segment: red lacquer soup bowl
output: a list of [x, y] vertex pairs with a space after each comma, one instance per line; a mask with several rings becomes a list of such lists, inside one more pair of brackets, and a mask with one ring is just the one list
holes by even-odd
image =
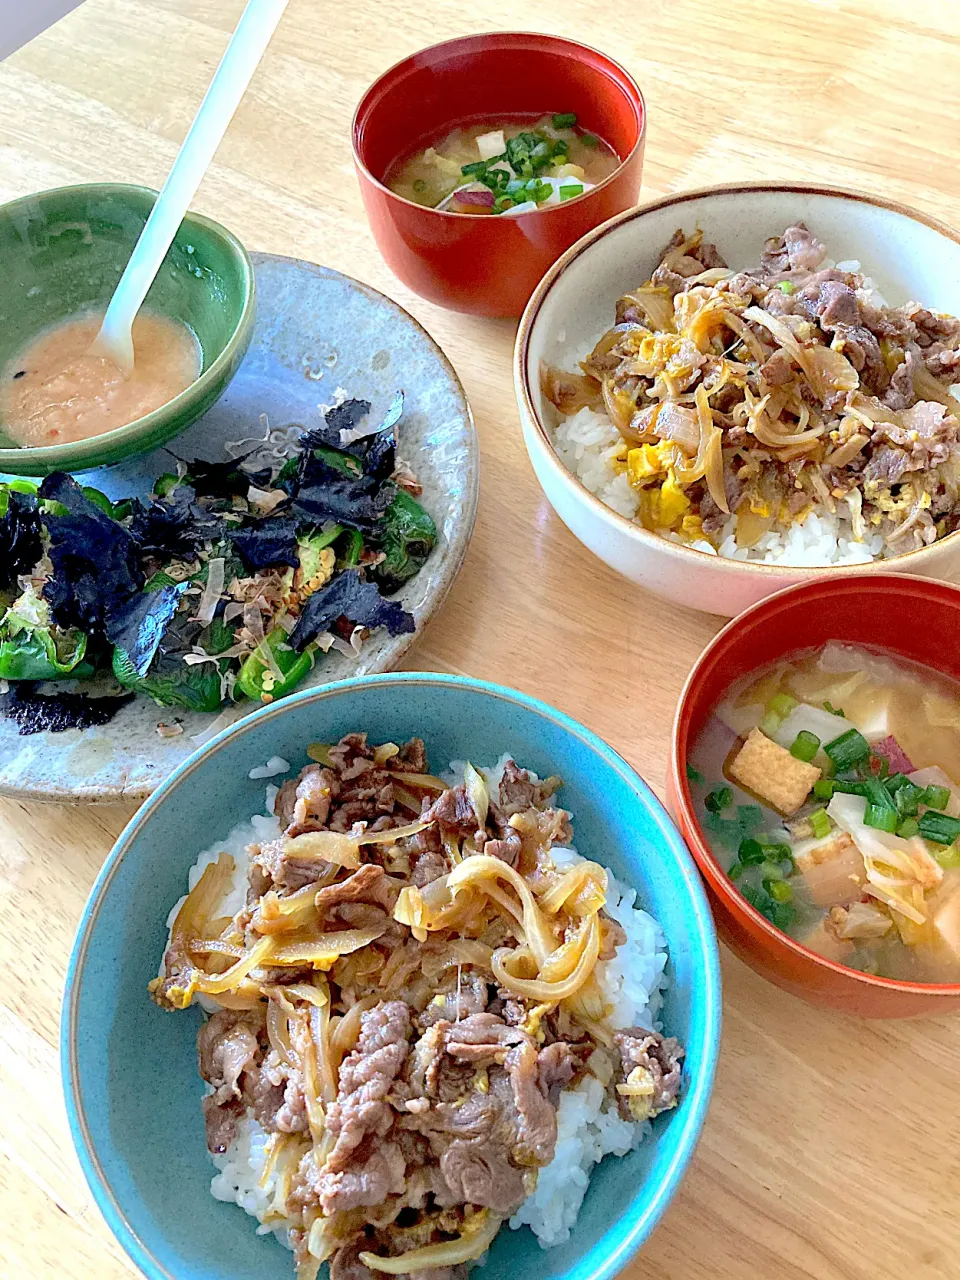
[[960, 589], [941, 582], [894, 574], [872, 575], [833, 573], [829, 577], [778, 592], [730, 622], [705, 650], [690, 675], [680, 698], [674, 727], [668, 781], [668, 802], [703, 876], [720, 936], [740, 958], [768, 980], [812, 1003], [869, 1017], [888, 1018], [940, 1013], [960, 1007], [960, 985], [917, 984], [872, 976], [827, 960], [777, 929], [742, 897], [713, 854], [696, 817], [686, 773], [690, 746], [730, 687], [737, 680], [798, 651], [820, 647], [832, 640], [881, 648], [960, 680]]
[[[564, 251], [594, 227], [636, 203], [640, 186], [645, 129], [645, 108], [639, 87], [624, 69], [603, 53], [572, 41], [542, 34], [507, 32], [464, 37], [429, 47], [395, 65], [374, 83], [358, 105], [353, 124], [353, 152], [364, 204], [379, 249], [395, 274], [414, 291], [443, 306], [480, 315], [517, 317], [546, 270]], [[392, 164], [440, 140], [456, 126], [486, 119], [574, 111], [580, 126], [610, 143], [622, 162], [612, 175], [576, 200], [515, 216], [473, 216], [422, 207], [392, 192], [383, 182]]]

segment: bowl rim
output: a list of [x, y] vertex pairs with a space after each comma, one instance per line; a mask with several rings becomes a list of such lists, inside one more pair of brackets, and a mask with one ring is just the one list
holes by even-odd
[[609, 187], [646, 146], [647, 112], [644, 96], [637, 81], [622, 64], [605, 52], [583, 42], [549, 33], [524, 30], [499, 30], [455, 37], [424, 47], [396, 61], [377, 77], [364, 92], [353, 114], [350, 129], [352, 155], [358, 173], [391, 201], [429, 216], [461, 222], [467, 215], [417, 204], [395, 192], [373, 173], [361, 156], [362, 116], [366, 117], [375, 108], [375, 99], [382, 93], [385, 83], [418, 58], [443, 51], [467, 50], [472, 46], [490, 49], [498, 42], [503, 46], [531, 42], [541, 50], [565, 51], [585, 64], [584, 52], [600, 59], [616, 71], [628, 93], [637, 123], [637, 138], [627, 155], [620, 159], [613, 172], [587, 192], [566, 203], [529, 211], [523, 217], [544, 217], [564, 210], [571, 205], [582, 203]]
[[896, 200], [821, 183], [760, 181], [705, 185], [654, 198], [616, 215], [583, 236], [547, 270], [531, 296], [520, 319], [514, 350], [514, 385], [523, 424], [532, 423], [532, 430], [523, 432], [531, 456], [534, 442], [547, 464], [571, 498], [597, 515], [610, 529], [641, 548], [675, 558], [677, 569], [712, 566], [717, 572], [750, 576], [757, 572], [782, 576], [785, 572], [805, 583], [825, 573], [838, 575], [849, 572], [883, 572], [885, 567], [917, 557], [926, 557], [910, 564], [924, 566], [960, 535], [959, 529], [931, 544], [884, 559], [855, 565], [791, 565], [758, 561], [742, 561], [711, 554], [651, 532], [608, 506], [563, 464], [537, 411], [528, 373], [529, 353], [533, 331], [546, 298], [563, 272], [598, 241], [652, 212], [712, 196], [787, 193], [825, 196], [884, 209], [924, 225], [960, 245], [960, 233], [936, 217]]
[[743, 914], [777, 946], [832, 973], [874, 990], [956, 999], [960, 994], [960, 983], [925, 983], [880, 977], [851, 968], [820, 955], [775, 926], [739, 893], [721, 866], [704, 835], [692, 801], [686, 770], [686, 750], [689, 736], [688, 705], [695, 687], [715, 655], [746, 627], [752, 626], [758, 614], [768, 615], [778, 610], [785, 600], [823, 590], [856, 593], [861, 584], [873, 589], [881, 588], [885, 581], [919, 594], [954, 596], [960, 604], [960, 587], [937, 579], [887, 571], [873, 574], [846, 574], [839, 585], [822, 575], [819, 581], [808, 581], [788, 586], [764, 598], [729, 621], [705, 647], [687, 676], [679, 697], [671, 733], [668, 767], [672, 775], [678, 823], [702, 875], [727, 908]]
[[456, 674], [412, 671], [347, 679], [319, 689], [301, 691], [228, 727], [195, 752], [168, 776], [125, 826], [98, 873], [84, 907], [71, 950], [65, 981], [60, 1027], [60, 1065], [70, 1132], [76, 1152], [97, 1206], [124, 1249], [149, 1280], [184, 1280], [168, 1271], [132, 1227], [109, 1182], [94, 1145], [85, 1112], [78, 1068], [78, 1009], [85, 964], [104, 899], [120, 867], [156, 809], [172, 797], [181, 781], [210, 762], [222, 748], [300, 703], [318, 702], [367, 686], [434, 686], [459, 689], [517, 706], [549, 720], [592, 750], [630, 786], [659, 830], [663, 850], [668, 850], [678, 877], [686, 889], [693, 922], [688, 937], [699, 953], [700, 983], [693, 994], [701, 1009], [700, 1072], [687, 1086], [683, 1106], [676, 1112], [680, 1127], [670, 1165], [639, 1213], [633, 1211], [640, 1188], [631, 1202], [632, 1221], [627, 1236], [591, 1274], [591, 1280], [612, 1280], [650, 1235], [676, 1193], [700, 1138], [712, 1092], [720, 1044], [722, 998], [719, 950], [715, 926], [704, 888], [685, 840], [658, 797], [628, 762], [591, 730], [563, 712], [527, 694], [495, 683]]
[[[85, 461], [82, 456], [71, 465], [70, 458], [104, 445], [119, 447], [128, 441], [148, 433], [151, 428], [166, 420], [210, 388], [221, 376], [252, 326], [255, 297], [255, 278], [249, 254], [238, 238], [220, 222], [189, 209], [177, 230], [189, 225], [201, 227], [224, 241], [240, 267], [243, 293], [241, 310], [237, 322], [222, 351], [207, 368], [202, 369], [198, 377], [173, 398], [149, 413], [131, 422], [85, 439], [44, 446], [0, 447], [0, 469], [16, 473], [17, 463], [27, 461], [33, 465], [64, 463], [64, 469], [81, 470]], [[14, 212], [37, 201], [67, 193], [79, 194], [101, 192], [104, 196], [137, 194], [157, 199], [158, 191], [148, 186], [130, 183], [100, 182], [96, 183], [68, 184], [31, 193], [0, 205], [0, 215]]]

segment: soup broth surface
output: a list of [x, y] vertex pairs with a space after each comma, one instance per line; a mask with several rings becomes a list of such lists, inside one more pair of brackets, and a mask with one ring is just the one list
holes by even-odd
[[[604, 140], [575, 126], [554, 123], [576, 117], [518, 115], [492, 118], [457, 126], [438, 141], [402, 159], [388, 171], [385, 181], [392, 191], [418, 204], [434, 208], [442, 204], [458, 213], [507, 213], [575, 197], [608, 178], [620, 164], [618, 155]], [[445, 205], [456, 190], [471, 186], [478, 198], [484, 198], [485, 182], [495, 202], [462, 204], [456, 199]], [[482, 173], [476, 169], [485, 162], [489, 167]], [[517, 145], [517, 138], [534, 140]]]
[[[716, 858], [752, 904], [780, 928], [830, 960], [883, 977], [926, 983], [960, 983], [960, 683], [889, 653], [831, 642], [823, 649], [799, 654], [736, 684], [715, 711], [694, 743], [689, 759], [691, 791], [703, 831]], [[854, 748], [860, 741], [869, 753], [840, 769], [833, 763], [837, 738], [845, 734]], [[782, 787], [799, 777], [800, 803], [784, 802]], [[758, 764], [754, 772], [744, 765], [750, 747]], [[911, 783], [897, 800], [902, 778]]]
[[42, 333], [9, 363], [0, 378], [0, 412], [5, 433], [21, 447], [38, 447], [88, 439], [128, 424], [163, 406], [194, 382], [202, 369], [200, 345], [191, 330], [179, 322], [141, 310], [133, 323], [134, 368], [129, 378], [110, 360], [90, 353], [90, 348], [99, 331], [104, 315], [93, 312], [81, 313]]

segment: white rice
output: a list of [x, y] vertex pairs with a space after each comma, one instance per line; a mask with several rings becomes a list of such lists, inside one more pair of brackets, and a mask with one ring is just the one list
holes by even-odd
[[[814, 511], [785, 530], [774, 529], [764, 535], [753, 548], [739, 548], [735, 540], [737, 515], [730, 515], [722, 530], [719, 550], [704, 538], [691, 542], [672, 534], [666, 535], [669, 539], [709, 554], [737, 560], [798, 566], [847, 565], [867, 563], [883, 555], [884, 541], [881, 535], [867, 532], [863, 540], [858, 540], [854, 531], [851, 513], [845, 501], [840, 501], [835, 512]], [[560, 459], [604, 504], [629, 519], [636, 519], [640, 497], [624, 473], [615, 471], [614, 461], [623, 444], [622, 438], [606, 415], [585, 408], [561, 421], [554, 431], [554, 443]]]
[[[623, 1120], [600, 1081], [589, 1073], [574, 1087], [562, 1091], [558, 1111], [558, 1139], [554, 1159], [539, 1172], [536, 1188], [510, 1220], [510, 1227], [530, 1226], [544, 1249], [567, 1240], [576, 1221], [594, 1165], [607, 1155], [623, 1156], [639, 1145], [650, 1130], [649, 1122], [638, 1124]], [[613, 1010], [608, 1022], [615, 1030], [636, 1025], [659, 1030], [658, 1015], [662, 1006], [667, 956], [665, 941], [657, 921], [636, 905], [636, 890], [623, 887], [609, 871], [606, 911], [623, 928], [628, 938], [613, 958], [596, 966], [596, 977]], [[274, 1187], [273, 1175], [261, 1184], [269, 1137], [249, 1112], [238, 1124], [237, 1135], [225, 1153], [211, 1156], [218, 1170], [211, 1183], [211, 1194], [218, 1200], [235, 1203], [259, 1221], [258, 1233], [274, 1233], [281, 1244], [290, 1247], [285, 1227], [263, 1222], [270, 1208]], [[234, 856], [236, 870], [218, 913], [233, 914], [244, 904], [249, 863], [247, 845], [277, 838], [281, 828], [271, 809], [276, 787], [267, 791], [267, 812], [234, 827], [226, 838], [201, 853], [188, 875], [189, 888], [193, 889], [204, 869], [226, 852]], [[557, 868], [564, 869], [583, 859], [573, 846], [555, 846], [551, 853]], [[480, 768], [492, 792], [497, 790], [509, 753], [494, 765]], [[452, 782], [462, 780], [465, 762], [453, 762], [445, 778]], [[170, 925], [181, 903], [169, 914]], [[210, 1001], [208, 1011], [218, 1007]]]

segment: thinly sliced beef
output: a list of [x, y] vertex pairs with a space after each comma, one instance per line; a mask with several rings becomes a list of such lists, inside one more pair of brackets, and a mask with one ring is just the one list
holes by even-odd
[[242, 1074], [255, 1063], [260, 1052], [258, 1032], [263, 1027], [263, 1018], [259, 1014], [222, 1009], [215, 1013], [199, 1028], [197, 1041], [200, 1076], [213, 1086], [215, 1100], [220, 1104], [232, 1098], [239, 1099], [242, 1092], [240, 1081]]
[[666, 1038], [657, 1032], [639, 1028], [632, 1028], [615, 1034], [614, 1038], [620, 1057], [619, 1083], [644, 1086], [644, 1094], [620, 1097], [621, 1111], [627, 1119], [644, 1120], [676, 1106], [681, 1083], [683, 1050], [675, 1038]]
[[423, 815], [423, 820], [436, 822], [442, 827], [461, 836], [473, 835], [480, 827], [479, 818], [464, 784], [445, 790]]
[[365, 864], [344, 880], [317, 890], [316, 903], [318, 912], [321, 916], [341, 904], [365, 903], [393, 911], [401, 885], [391, 880], [378, 864]]
[[521, 1170], [511, 1163], [504, 1151], [494, 1143], [482, 1140], [468, 1141], [458, 1139], [453, 1141], [440, 1158], [440, 1172], [459, 1203], [467, 1203], [488, 1208], [505, 1216], [515, 1212], [525, 1197], [525, 1189]]
[[499, 808], [506, 818], [529, 809], [542, 807], [557, 789], [558, 779], [537, 780], [529, 771], [518, 767], [513, 760], [508, 760], [505, 765], [499, 787]]
[[420, 1022], [425, 1028], [442, 1021], [453, 1023], [468, 1019], [473, 1015], [479, 1014], [485, 1011], [488, 1003], [488, 989], [486, 981], [477, 973], [463, 972], [457, 985], [450, 990], [439, 994], [427, 1005], [420, 1018]]

